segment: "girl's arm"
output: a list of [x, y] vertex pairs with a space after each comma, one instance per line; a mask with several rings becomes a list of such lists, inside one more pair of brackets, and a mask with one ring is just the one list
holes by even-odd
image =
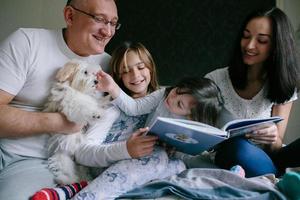
[[80, 164], [87, 166], [94, 167], [107, 167], [111, 165], [113, 163], [117, 161], [125, 159], [129, 159], [131, 158], [127, 150], [126, 144], [126, 140], [121, 142], [117, 142], [109, 144], [83, 143], [75, 152], [75, 161]]
[[98, 80], [99, 82], [97, 87], [100, 91], [104, 92], [108, 92], [112, 97], [115, 100], [111, 102], [117, 106], [124, 112], [128, 115], [131, 116], [135, 116], [140, 115], [147, 114], [153, 111], [157, 107], [159, 103], [164, 97], [164, 93], [165, 89], [158, 90], [144, 97], [136, 99], [134, 99], [121, 90], [120, 88], [114, 81], [110, 75], [102, 71], [97, 74]]
[[99, 140], [93, 140], [94, 142], [87, 143], [83, 143], [75, 152], [75, 158], [76, 162], [86, 166], [97, 167], [107, 167], [113, 163], [121, 160], [133, 158], [138, 158], [149, 155], [153, 152], [154, 146], [158, 138], [155, 136], [148, 136], [144, 134], [148, 131], [148, 128], [141, 128], [132, 134], [132, 136], [126, 141], [122, 141], [111, 143], [106, 144], [94, 143]]
[[116, 83], [110, 75], [101, 70], [101, 71], [97, 73], [97, 79], [99, 82], [97, 86], [97, 89], [102, 92], [106, 92], [110, 94], [113, 99], [117, 98], [119, 95], [121, 90], [117, 83]]
[[126, 114], [130, 116], [136, 116], [146, 114], [153, 112], [158, 105], [160, 101], [164, 98], [164, 89], [160, 89], [144, 97], [140, 98], [134, 99], [121, 90], [121, 91], [118, 97], [112, 101], [112, 103], [120, 108]]

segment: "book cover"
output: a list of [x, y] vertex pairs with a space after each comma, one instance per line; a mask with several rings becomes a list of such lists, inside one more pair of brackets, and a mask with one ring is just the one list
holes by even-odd
[[196, 155], [204, 151], [212, 148], [216, 145], [230, 137], [233, 137], [248, 133], [261, 127], [269, 123], [277, 123], [283, 119], [279, 117], [272, 117], [264, 119], [246, 119], [234, 120], [229, 122], [224, 125], [222, 129], [217, 128], [206, 124], [194, 121], [181, 119], [174, 119], [170, 118], [158, 117], [154, 123], [150, 128], [149, 133], [159, 136], [159, 139], [167, 144], [175, 147], [179, 151], [192, 155]]

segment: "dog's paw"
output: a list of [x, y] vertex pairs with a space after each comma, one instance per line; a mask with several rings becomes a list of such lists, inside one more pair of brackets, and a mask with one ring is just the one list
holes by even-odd
[[104, 115], [104, 110], [100, 109], [96, 109], [98, 110], [94, 110], [93, 113], [92, 111], [88, 117], [88, 123], [98, 122], [98, 121], [103, 119]]
[[80, 181], [80, 177], [78, 176], [77, 167], [77, 166], [73, 159], [68, 155], [61, 153], [57, 153], [48, 158], [48, 167], [53, 174], [56, 182], [57, 183], [62, 185], [69, 184]]
[[93, 120], [97, 120], [101, 119], [101, 114], [97, 113], [93, 113], [92, 118]]

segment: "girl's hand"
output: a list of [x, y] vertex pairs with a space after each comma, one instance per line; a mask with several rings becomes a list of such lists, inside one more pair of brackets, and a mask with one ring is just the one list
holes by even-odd
[[115, 98], [119, 96], [120, 90], [119, 86], [118, 86], [110, 75], [101, 70], [101, 71], [98, 72], [96, 76], [97, 76], [98, 83], [97, 85], [97, 89], [102, 92], [107, 92], [113, 97], [111, 98]]
[[127, 140], [127, 148], [129, 155], [133, 158], [138, 158], [149, 155], [153, 152], [154, 146], [155, 145], [158, 138], [158, 137], [155, 136], [145, 135], [149, 129], [147, 128], [140, 128], [140, 129], [133, 133], [131, 137]]
[[273, 124], [268, 124], [268, 125], [263, 127], [259, 129], [254, 131], [254, 132], [247, 134], [246, 135], [247, 138], [254, 142], [259, 144], [263, 144], [270, 145], [276, 143], [279, 138], [279, 135], [278, 130], [276, 124], [272, 123]]

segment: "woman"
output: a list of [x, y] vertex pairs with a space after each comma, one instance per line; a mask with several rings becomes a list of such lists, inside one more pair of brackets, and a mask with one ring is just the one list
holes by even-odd
[[279, 175], [283, 173], [286, 167], [291, 167], [300, 166], [299, 156], [296, 156], [296, 151], [300, 152], [300, 139], [285, 147], [282, 147], [284, 135], [293, 101], [297, 99], [297, 92], [299, 88], [299, 70], [297, 61], [295, 43], [292, 26], [286, 15], [279, 8], [273, 8], [270, 10], [259, 11], [250, 15], [246, 20], [241, 31], [237, 47], [230, 66], [227, 68], [218, 69], [205, 76], [215, 81], [220, 88], [225, 102], [224, 106], [228, 110], [237, 118], [252, 118], [261, 117], [280, 116], [285, 119], [276, 125], [274, 124], [253, 132], [246, 135], [247, 140], [244, 138], [235, 138], [222, 143], [216, 151], [215, 162], [218, 166], [227, 169], [237, 164], [241, 165], [245, 169], [247, 178], [268, 173], [272, 173]]

